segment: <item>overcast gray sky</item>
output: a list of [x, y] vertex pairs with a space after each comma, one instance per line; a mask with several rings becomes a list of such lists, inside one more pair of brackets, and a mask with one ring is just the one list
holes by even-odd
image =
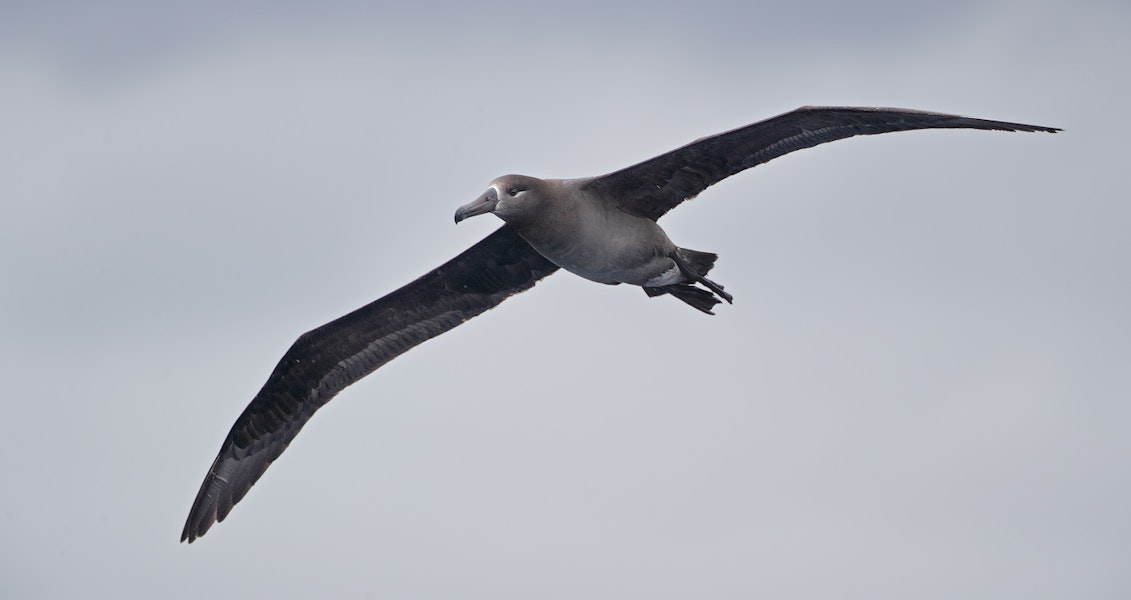
[[[0, 10], [0, 374], [7, 392], [0, 441], [0, 598], [124, 597], [425, 598], [1125, 598], [1131, 595], [1131, 240], [1131, 202], [1126, 193], [1131, 6], [1124, 2], [704, 2], [422, 3], [388, 9], [357, 3], [46, 3]], [[557, 274], [527, 293], [390, 363], [325, 407], [227, 520], [191, 546], [176, 543], [191, 501], [229, 427], [296, 336], [406, 283], [495, 229], [491, 217], [452, 226], [452, 212], [505, 172], [572, 178], [611, 171], [699, 138], [806, 104], [899, 106], [1063, 127], [1062, 135], [934, 131], [852, 139], [798, 152], [725, 181], [661, 221], [678, 244], [721, 254], [713, 274], [737, 299], [708, 318], [673, 300]]]

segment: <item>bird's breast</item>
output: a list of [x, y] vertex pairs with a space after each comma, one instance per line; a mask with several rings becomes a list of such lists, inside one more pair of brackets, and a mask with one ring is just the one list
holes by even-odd
[[558, 221], [552, 224], [543, 222], [533, 227], [516, 227], [519, 233], [540, 253], [553, 263], [573, 273], [590, 280], [608, 284], [622, 283], [641, 285], [673, 267], [675, 263], [667, 256], [676, 248], [665, 233], [653, 220], [628, 215], [616, 209], [606, 210], [596, 209], [582, 204], [569, 211], [558, 212]]

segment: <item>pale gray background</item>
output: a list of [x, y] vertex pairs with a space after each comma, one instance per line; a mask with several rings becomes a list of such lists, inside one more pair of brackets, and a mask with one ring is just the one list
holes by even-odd
[[[4, 398], [0, 438], [0, 597], [273, 598], [1126, 598], [1131, 596], [1131, 241], [1127, 178], [1131, 8], [1126, 2], [789, 2], [562, 2], [547, 6], [518, 1], [494, 4], [429, 2], [389, 9], [358, 3], [177, 3], [44, 3], [0, 13], [0, 372]], [[1065, 127], [1063, 135], [924, 131], [844, 141], [791, 155], [724, 182], [661, 221], [679, 244], [721, 253], [713, 276], [737, 296], [713, 318], [632, 288], [599, 286], [565, 273], [388, 365], [326, 406], [227, 520], [193, 546], [176, 543], [186, 512], [227, 429], [297, 335], [400, 286], [486, 235], [498, 222], [485, 216], [454, 227], [451, 214], [504, 172], [571, 178], [610, 171], [705, 136], [805, 104], [890, 105]]]

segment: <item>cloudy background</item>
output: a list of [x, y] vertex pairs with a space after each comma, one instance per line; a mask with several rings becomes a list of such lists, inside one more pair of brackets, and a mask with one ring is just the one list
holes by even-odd
[[[715, 2], [652, 2], [631, 6], [586, 0], [558, 4], [422, 2], [388, 9], [365, 3], [48, 3], [0, 9], [0, 369], [4, 390], [0, 436], [0, 596], [4, 598], [122, 597], [427, 598], [1125, 598], [1131, 595], [1131, 201], [1126, 192], [1131, 6], [1124, 2]], [[722, 183], [662, 220], [677, 243], [722, 255], [713, 274], [737, 299], [708, 318], [673, 300], [558, 274], [499, 308], [401, 357], [328, 404], [229, 518], [192, 546], [176, 543], [189, 506], [228, 428], [296, 336], [400, 286], [494, 230], [492, 217], [452, 225], [452, 212], [504, 172], [568, 178], [611, 171], [690, 141], [806, 104], [901, 106], [1063, 127], [1062, 135], [934, 131], [852, 139], [789, 155]]]

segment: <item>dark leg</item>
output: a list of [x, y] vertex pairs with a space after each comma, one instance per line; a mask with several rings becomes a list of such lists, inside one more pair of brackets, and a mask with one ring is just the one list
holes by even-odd
[[700, 283], [723, 299], [728, 303], [733, 303], [733, 296], [725, 292], [723, 287], [700, 274], [693, 272], [682, 258], [678, 254], [678, 250], [668, 255], [673, 260], [682, 273], [693, 281]]

